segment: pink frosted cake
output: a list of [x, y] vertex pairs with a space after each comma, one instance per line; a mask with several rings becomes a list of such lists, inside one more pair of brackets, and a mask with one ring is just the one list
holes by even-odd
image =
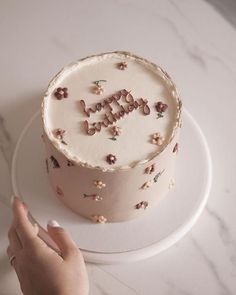
[[140, 216], [155, 206], [168, 192], [174, 183], [176, 157], [178, 150], [178, 138], [181, 121], [181, 102], [175, 86], [168, 74], [158, 66], [146, 60], [128, 52], [113, 52], [88, 57], [71, 64], [62, 69], [51, 82], [45, 95], [42, 107], [44, 130], [43, 136], [46, 148], [47, 165], [50, 181], [57, 197], [67, 206], [80, 215], [100, 223], [125, 221]]

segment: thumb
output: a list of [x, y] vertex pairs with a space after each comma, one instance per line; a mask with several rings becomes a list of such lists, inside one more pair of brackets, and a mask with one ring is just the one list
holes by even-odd
[[59, 225], [57, 221], [53, 220], [50, 220], [47, 226], [48, 232], [50, 236], [58, 246], [61, 252], [63, 260], [64, 259], [65, 260], [75, 255], [78, 255], [79, 251], [77, 246], [67, 231]]

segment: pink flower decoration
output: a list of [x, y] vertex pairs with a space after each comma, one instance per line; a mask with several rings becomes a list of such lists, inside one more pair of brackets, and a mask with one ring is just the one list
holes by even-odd
[[121, 70], [125, 70], [127, 67], [127, 63], [125, 62], [122, 62], [118, 63], [118, 68]]
[[145, 169], [145, 173], [148, 174], [152, 174], [155, 170], [155, 164], [153, 164], [149, 166]]
[[96, 85], [95, 87], [94, 85], [93, 92], [98, 95], [99, 95], [103, 93], [104, 92], [104, 88], [100, 85]]
[[59, 128], [54, 131], [55, 137], [59, 139], [63, 139], [64, 135], [65, 135], [66, 131], [60, 128]]
[[121, 128], [116, 126], [115, 126], [111, 127], [110, 131], [111, 129], [111, 134], [114, 136], [119, 136], [121, 133]]
[[162, 113], [166, 111], [168, 107], [168, 105], [160, 101], [156, 103], [155, 107], [157, 111], [157, 112]]
[[139, 203], [134, 207], [137, 209], [146, 209], [148, 206], [148, 202], [147, 201], [143, 201]]
[[115, 163], [117, 159], [115, 155], [110, 154], [108, 155], [107, 155], [106, 159], [107, 161], [110, 165]]
[[156, 133], [152, 135], [151, 139], [151, 143], [161, 146], [163, 144], [164, 140], [164, 138], [159, 134], [161, 133]]

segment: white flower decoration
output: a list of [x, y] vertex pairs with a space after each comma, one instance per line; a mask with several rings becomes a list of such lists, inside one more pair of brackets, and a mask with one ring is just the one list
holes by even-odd
[[104, 216], [100, 215], [94, 215], [92, 216], [91, 217], [92, 221], [96, 223], [106, 223], [107, 221], [107, 220]]
[[101, 189], [107, 186], [106, 185], [106, 184], [101, 181], [101, 180], [97, 180], [93, 182], [95, 183], [94, 184], [97, 188]]

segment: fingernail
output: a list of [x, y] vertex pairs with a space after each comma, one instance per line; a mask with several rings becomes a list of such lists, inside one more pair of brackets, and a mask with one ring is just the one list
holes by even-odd
[[15, 197], [16, 196], [12, 195], [10, 201], [11, 205], [13, 205]]
[[12, 195], [11, 200], [11, 204], [13, 207], [13, 203], [17, 200], [19, 200], [21, 202], [20, 198], [14, 195]]
[[55, 227], [61, 227], [59, 223], [55, 220], [49, 220], [48, 222], [48, 226]]
[[19, 198], [19, 197], [12, 195], [11, 198], [11, 204], [13, 207], [13, 204], [16, 200], [20, 202], [23, 206], [26, 212], [28, 211], [28, 207], [26, 203]]

